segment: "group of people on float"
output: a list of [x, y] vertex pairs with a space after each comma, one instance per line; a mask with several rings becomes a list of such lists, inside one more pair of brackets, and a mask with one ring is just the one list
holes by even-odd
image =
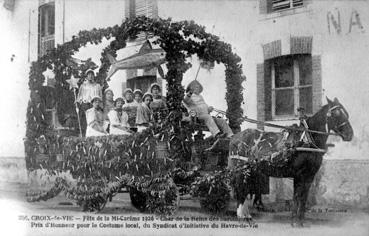
[[[95, 76], [94, 71], [90, 70], [86, 72], [87, 79], [80, 87], [76, 102], [79, 106], [79, 112], [82, 134], [87, 137], [92, 136], [100, 136], [110, 134], [122, 135], [132, 133], [132, 130], [140, 131], [150, 126], [153, 122], [153, 112], [159, 111], [166, 108], [166, 102], [165, 97], [161, 95], [162, 90], [160, 84], [154, 83], [150, 86], [149, 91], [143, 94], [142, 90], [137, 89], [133, 91], [128, 87], [124, 92], [123, 97], [119, 97], [114, 100], [114, 92], [110, 89], [106, 89], [103, 96], [101, 86], [95, 82]], [[214, 118], [208, 114], [214, 109], [207, 105], [201, 94], [203, 87], [196, 79], [187, 86], [186, 94], [183, 100], [183, 105], [190, 111], [195, 111], [199, 119], [203, 121], [211, 133], [215, 137], [229, 137], [233, 135], [232, 131], [224, 119]]]
[[86, 81], [80, 86], [78, 95], [76, 101], [79, 107], [79, 112], [82, 134], [87, 137], [94, 136], [100, 136], [110, 134], [120, 135], [133, 133], [131, 131], [140, 131], [143, 129], [148, 127], [153, 121], [153, 110], [162, 109], [166, 109], [166, 104], [165, 97], [161, 96], [161, 88], [159, 84], [155, 83], [152, 84], [149, 91], [144, 94], [141, 90], [137, 89], [133, 91], [129, 88], [125, 90], [122, 97], [114, 98], [114, 92], [110, 89], [106, 89], [102, 94], [102, 88], [99, 84], [95, 82], [95, 73], [91, 70], [86, 71]]

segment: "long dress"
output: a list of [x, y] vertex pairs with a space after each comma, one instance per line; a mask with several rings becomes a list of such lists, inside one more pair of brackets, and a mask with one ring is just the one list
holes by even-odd
[[97, 136], [103, 136], [107, 134], [99, 131], [97, 130], [106, 130], [107, 128], [108, 123], [105, 119], [103, 112], [100, 111], [95, 109], [96, 108], [91, 108], [86, 111], [87, 130], [86, 128], [86, 137]]
[[129, 127], [128, 121], [128, 117], [127, 113], [123, 111], [121, 112], [119, 112], [113, 109], [108, 114], [108, 115], [110, 122], [110, 134], [119, 135], [128, 135], [131, 133], [113, 126]]

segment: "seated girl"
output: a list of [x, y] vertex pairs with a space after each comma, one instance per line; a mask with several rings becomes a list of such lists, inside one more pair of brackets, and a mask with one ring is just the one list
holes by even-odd
[[86, 137], [97, 136], [107, 135], [108, 134], [107, 130], [109, 122], [107, 118], [108, 117], [105, 117], [101, 108], [100, 105], [102, 103], [102, 99], [99, 97], [94, 97], [91, 101], [92, 107], [86, 111], [86, 120], [87, 122]]
[[128, 117], [127, 113], [122, 110], [122, 107], [124, 103], [124, 99], [120, 97], [115, 100], [115, 108], [111, 110], [108, 114], [108, 115], [110, 122], [110, 134], [119, 135], [128, 135], [130, 134], [129, 130]]
[[153, 121], [153, 114], [151, 109], [150, 108], [150, 103], [152, 102], [153, 98], [153, 96], [149, 93], [145, 93], [143, 96], [143, 102], [138, 106], [137, 111], [136, 124], [138, 128], [138, 131], [141, 131], [149, 126]]
[[205, 103], [204, 98], [199, 94], [203, 91], [203, 87], [197, 80], [193, 80], [187, 87], [186, 91], [187, 93], [184, 98], [183, 101], [184, 104], [190, 112], [192, 111], [196, 112], [198, 119], [204, 121], [206, 126], [207, 126], [213, 137], [217, 138], [222, 137], [230, 137], [234, 134], [224, 119], [218, 118], [214, 118], [209, 114], [213, 109], [213, 107], [209, 106]]

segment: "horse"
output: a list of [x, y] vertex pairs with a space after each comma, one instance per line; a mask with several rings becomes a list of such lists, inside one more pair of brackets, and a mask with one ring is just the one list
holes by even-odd
[[[231, 163], [233, 158], [237, 158], [247, 162], [256, 156], [259, 157], [249, 168], [249, 175], [241, 179], [240, 176], [235, 175], [233, 179], [234, 192], [234, 196], [237, 201], [237, 217], [246, 218], [251, 221], [252, 219], [248, 209], [246, 196], [250, 193], [250, 184], [261, 174], [271, 177], [282, 178], [293, 178], [294, 182], [293, 186], [294, 188], [292, 212], [292, 226], [303, 226], [305, 214], [305, 207], [310, 187], [321, 165], [326, 148], [326, 142], [330, 131], [333, 130], [335, 134], [341, 137], [343, 141], [351, 141], [353, 137], [353, 130], [349, 120], [349, 114], [336, 97], [333, 101], [326, 97], [328, 103], [312, 116], [305, 119], [308, 129], [303, 131], [296, 125], [289, 131], [284, 133], [266, 132], [255, 129], [248, 129], [234, 135], [230, 141], [228, 162]], [[304, 131], [309, 138], [310, 142], [301, 142], [301, 138]], [[285, 148], [286, 146], [295, 147], [302, 144], [306, 148], [298, 151], [293, 148]], [[283, 161], [272, 161], [273, 158], [278, 160], [278, 158]], [[240, 152], [240, 147], [247, 148]], [[269, 154], [269, 158], [259, 158], [264, 157]], [[268, 151], [263, 153], [263, 149]], [[239, 153], [243, 153], [242, 157]], [[242, 180], [246, 177], [246, 181]]]

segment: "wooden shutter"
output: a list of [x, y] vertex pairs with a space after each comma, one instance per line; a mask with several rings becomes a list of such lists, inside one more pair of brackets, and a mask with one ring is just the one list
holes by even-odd
[[[261, 121], [265, 121], [273, 119], [272, 118], [272, 103], [271, 82], [271, 61], [267, 60], [263, 63], [259, 64], [257, 64], [257, 120]], [[264, 129], [265, 128], [261, 125], [256, 126], [260, 129]]]
[[321, 56], [319, 55], [315, 55], [317, 56], [312, 56], [312, 73], [313, 93], [313, 113], [317, 112], [321, 107], [322, 105], [322, 94], [323, 96], [322, 89], [322, 76], [321, 65]]
[[295, 7], [303, 6], [303, 0], [292, 0], [292, 6]]
[[306, 36], [302, 37], [291, 37], [290, 40], [290, 53], [293, 54], [311, 54], [312, 50], [312, 46], [313, 38], [312, 36]]
[[272, 120], [272, 84], [271, 69], [272, 61], [270, 60], [266, 60], [264, 64], [264, 89], [265, 97], [264, 101], [265, 107], [264, 111], [265, 113], [265, 121]]
[[281, 56], [282, 54], [282, 47], [281, 40], [277, 40], [266, 44], [262, 45], [263, 50], [264, 60], [266, 60]]
[[136, 4], [135, 9], [136, 16], [145, 16], [149, 18], [156, 18], [158, 17], [157, 0], [136, 0]]
[[131, 18], [135, 17], [135, 0], [126, 0], [125, 11], [125, 17], [127, 18]]
[[285, 10], [291, 8], [303, 6], [303, 0], [271, 0], [272, 4], [271, 9], [273, 11], [278, 11]]
[[[257, 120], [262, 121], [266, 120], [265, 119], [265, 100], [264, 77], [264, 63], [260, 63], [262, 64], [257, 64]], [[263, 129], [264, 127], [260, 125], [258, 125], [259, 130], [260, 129]]]
[[[261, 64], [257, 64], [257, 120], [262, 121], [271, 120], [272, 118], [272, 104], [271, 98], [272, 94], [271, 93], [271, 62], [269, 61], [265, 61], [265, 62]], [[264, 129], [265, 128], [261, 125], [256, 126], [260, 129]]]

